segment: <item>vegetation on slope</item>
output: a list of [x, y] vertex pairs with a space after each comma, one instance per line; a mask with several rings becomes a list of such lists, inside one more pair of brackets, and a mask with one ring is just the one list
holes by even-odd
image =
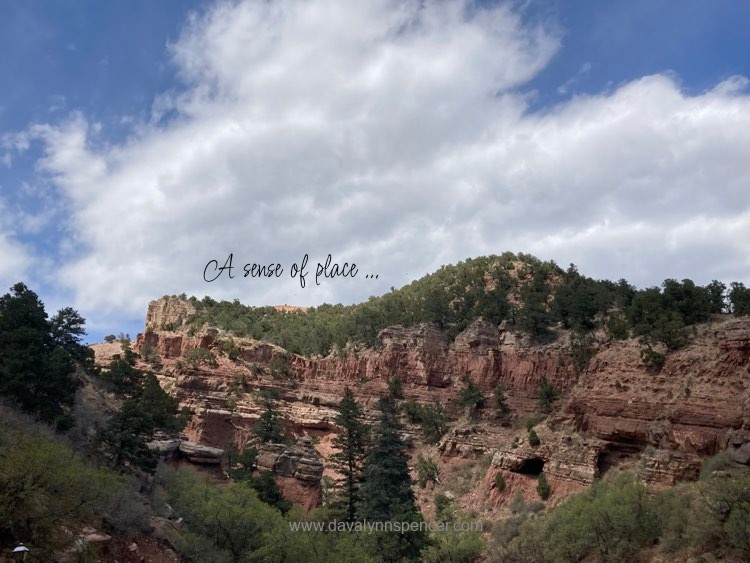
[[[250, 307], [234, 302], [190, 298], [197, 311], [189, 321], [194, 328], [206, 322], [240, 336], [270, 341], [300, 355], [326, 355], [337, 347], [341, 349], [349, 343], [370, 346], [378, 346], [377, 333], [384, 328], [393, 325], [411, 326], [421, 323], [434, 323], [453, 338], [480, 316], [496, 325], [506, 320], [511, 327], [541, 342], [553, 338], [555, 326], [573, 329], [580, 335], [604, 325], [614, 338], [640, 337], [644, 346], [644, 360], [655, 365], [663, 361], [661, 349], [674, 350], [688, 341], [686, 327], [709, 319], [710, 315], [725, 312], [750, 315], [750, 290], [740, 283], [732, 283], [728, 292], [724, 283], [714, 281], [705, 286], [698, 286], [690, 280], [665, 280], [662, 286], [638, 290], [626, 281], [595, 280], [581, 275], [572, 264], [566, 271], [551, 261], [541, 261], [529, 255], [506, 253], [472, 259], [442, 268], [397, 290], [356, 305], [322, 305], [303, 312], [281, 312], [269, 307]], [[582, 344], [580, 362], [585, 365], [585, 348]]]
[[[105, 529], [112, 533], [127, 533], [140, 530], [144, 524], [146, 508], [139, 500], [138, 491], [139, 485], [134, 479], [97, 466], [96, 462], [70, 448], [64, 436], [54, 433], [51, 428], [6, 406], [0, 406], [0, 544], [3, 548], [12, 547], [21, 541], [33, 548], [34, 560], [45, 561], [56, 560], [54, 556], [64, 551], [76, 551], [76, 539], [86, 527]], [[78, 550], [87, 551], [82, 544]]]
[[573, 495], [551, 510], [538, 512], [525, 505], [522, 497], [513, 501], [514, 515], [493, 528], [489, 553], [491, 559], [512, 562], [571, 562], [585, 560], [609, 562], [645, 560], [653, 558], [644, 556], [647, 549], [678, 560], [709, 553], [721, 558], [750, 559], [750, 472], [725, 472], [712, 475], [699, 483], [685, 484], [652, 495], [648, 494], [644, 485], [628, 474], [622, 473], [611, 479], [596, 482], [586, 491]]

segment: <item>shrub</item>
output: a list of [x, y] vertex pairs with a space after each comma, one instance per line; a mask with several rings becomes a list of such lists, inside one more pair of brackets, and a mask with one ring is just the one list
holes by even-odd
[[729, 468], [733, 465], [729, 455], [725, 452], [721, 452], [704, 460], [700, 472], [700, 478], [703, 480], [710, 478], [714, 472]]
[[666, 360], [666, 355], [655, 350], [647, 343], [641, 350], [640, 353], [641, 361], [647, 366], [659, 370], [662, 368]]
[[[127, 480], [106, 469], [96, 469], [88, 466], [82, 458], [65, 446], [44, 435], [31, 435], [13, 430], [0, 419], [0, 533], [5, 546], [11, 538], [20, 537], [34, 547], [36, 561], [52, 561], [62, 551], [73, 547], [76, 538], [86, 526], [101, 527], [103, 518], [109, 526], [119, 530], [138, 531], [143, 519], [142, 507], [133, 502], [136, 495], [132, 489], [125, 491], [129, 484]], [[115, 514], [115, 519], [110, 519], [107, 514]]]
[[418, 482], [420, 487], [424, 488], [429, 481], [438, 482], [438, 471], [437, 464], [429, 458], [425, 458], [420, 454], [418, 457], [417, 464]]
[[593, 350], [591, 346], [590, 337], [585, 333], [578, 331], [576, 331], [571, 339], [571, 355], [573, 364], [576, 374], [580, 374], [586, 369], [593, 354]]
[[464, 387], [461, 391], [459, 397], [459, 406], [473, 410], [479, 408], [482, 406], [485, 400], [485, 396], [482, 390], [473, 382], [467, 377], [463, 378], [464, 383]]
[[545, 473], [540, 473], [538, 480], [537, 487], [536, 489], [541, 499], [546, 500], [549, 498], [551, 491], [549, 484], [544, 474]]
[[438, 442], [448, 429], [447, 416], [441, 404], [429, 405], [422, 405], [412, 400], [401, 403], [401, 407], [408, 420], [412, 423], [416, 423], [420, 424], [423, 435], [427, 443], [433, 444]]
[[444, 494], [438, 492], [434, 498], [436, 513], [436, 519], [441, 520], [453, 520], [452, 502], [450, 498]]
[[610, 336], [616, 340], [626, 340], [629, 336], [629, 328], [627, 320], [623, 314], [612, 314], [607, 321], [607, 329]]
[[512, 514], [519, 514], [523, 513], [526, 509], [527, 505], [523, 495], [519, 490], [514, 496], [511, 501], [509, 506]]
[[108, 343], [112, 343], [116, 341], [116, 336], [112, 334], [105, 336], [104, 340]]
[[420, 423], [422, 420], [422, 406], [418, 403], [413, 400], [402, 402], [401, 407], [409, 422], [414, 423]]
[[497, 412], [501, 417], [509, 413], [510, 409], [507, 404], [507, 400], [505, 394], [506, 388], [504, 384], [499, 384], [494, 388], [493, 393], [493, 400], [495, 408]]
[[543, 418], [543, 417], [539, 415], [536, 415], [531, 417], [527, 417], [524, 422], [524, 425], [528, 432], [529, 431], [540, 422]]
[[185, 358], [185, 363], [194, 369], [197, 368], [202, 364], [206, 364], [212, 367], [216, 367], [217, 365], [216, 359], [212, 351], [205, 348], [194, 348], [187, 351]]
[[538, 401], [541, 412], [546, 414], [550, 412], [552, 405], [559, 397], [557, 390], [553, 387], [545, 377], [543, 377], [539, 384], [538, 393]]
[[499, 493], [500, 492], [504, 491], [506, 486], [506, 482], [502, 472], [498, 472], [495, 477], [495, 486]]
[[398, 399], [403, 399], [403, 391], [402, 382], [400, 378], [397, 376], [390, 379], [388, 383], [388, 387], [389, 393], [393, 398]]
[[427, 442], [433, 444], [438, 442], [448, 429], [447, 416], [441, 404], [427, 405], [422, 408], [421, 426], [424, 437]]
[[235, 361], [239, 359], [240, 349], [235, 342], [233, 338], [228, 338], [220, 342], [219, 347], [220, 351], [228, 357], [231, 361]]
[[286, 358], [277, 356], [273, 358], [268, 362], [267, 366], [273, 378], [278, 379], [283, 377], [288, 378], [292, 378], [293, 372]]
[[528, 438], [530, 446], [535, 447], [539, 446], [541, 443], [541, 441], [534, 429], [529, 430]]
[[604, 562], [636, 561], [640, 548], [653, 542], [658, 538], [660, 531], [658, 516], [644, 486], [629, 475], [623, 474], [608, 482], [595, 482], [587, 491], [571, 497], [552, 512], [542, 528], [544, 560], [563, 561], [584, 560], [595, 551]]
[[145, 361], [149, 363], [154, 367], [160, 363], [161, 359], [157, 351], [146, 341], [141, 347], [140, 354], [141, 358]]

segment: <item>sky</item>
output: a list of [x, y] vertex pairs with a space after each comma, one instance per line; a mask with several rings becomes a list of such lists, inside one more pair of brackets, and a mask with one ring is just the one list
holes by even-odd
[[[50, 313], [70, 304], [86, 318], [90, 342], [110, 333], [142, 331], [148, 301], [169, 294], [207, 295], [254, 305], [356, 303], [466, 258], [509, 251], [529, 253], [596, 278], [626, 279], [641, 288], [660, 284], [666, 278], [750, 282], [750, 3], [743, 0], [583, 0], [471, 1], [447, 0], [269, 1], [32, 0], [0, 3], [0, 291], [21, 280], [40, 295]], [[315, 280], [315, 266], [330, 254], [335, 264], [357, 263], [357, 276]], [[243, 277], [244, 264], [281, 264], [285, 272], [278, 279]], [[208, 283], [203, 274], [211, 259], [223, 266], [231, 253], [233, 270]], [[290, 270], [309, 255], [306, 287]]]

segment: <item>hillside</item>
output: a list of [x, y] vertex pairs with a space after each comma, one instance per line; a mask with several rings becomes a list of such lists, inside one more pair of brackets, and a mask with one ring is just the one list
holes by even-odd
[[[551, 492], [545, 506], [553, 507], [567, 496], [623, 471], [633, 473], [654, 490], [697, 479], [706, 458], [720, 454], [736, 467], [750, 463], [750, 317], [742, 316], [747, 290], [738, 283], [727, 293], [718, 281], [701, 288], [688, 281], [667, 280], [662, 288], [637, 290], [624, 282], [596, 281], [531, 257], [508, 255], [471, 260], [446, 268], [391, 293], [351, 307], [324, 305], [301, 313], [245, 307], [237, 303], [169, 297], [149, 303], [145, 330], [136, 341], [141, 367], [155, 370], [163, 387], [193, 413], [185, 432], [190, 440], [218, 448], [243, 448], [256, 440], [252, 430], [265, 408], [261, 391], [274, 389], [284, 430], [291, 441], [307, 435], [318, 452], [294, 454], [319, 458], [330, 478], [331, 441], [338, 430], [334, 420], [344, 387], [350, 386], [369, 420], [375, 420], [377, 398], [398, 388], [412, 456], [412, 474], [418, 479], [417, 462], [420, 456], [433, 461], [440, 478], [415, 491], [425, 516], [437, 513], [436, 494], [451, 498], [457, 508], [492, 523], [511, 516], [520, 496], [529, 506], [539, 501], [536, 482], [543, 473]], [[276, 479], [287, 497], [309, 507], [320, 503], [326, 493], [327, 477], [277, 471]], [[438, 404], [444, 412], [440, 435], [428, 437], [417, 411]], [[278, 469], [278, 451], [264, 462], [269, 469]], [[498, 388], [506, 408], [497, 409]], [[502, 474], [502, 491], [495, 483]], [[95, 348], [102, 359], [105, 348]]]

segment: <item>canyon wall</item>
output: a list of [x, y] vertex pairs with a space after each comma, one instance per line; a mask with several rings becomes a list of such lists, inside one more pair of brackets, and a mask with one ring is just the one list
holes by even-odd
[[[438, 445], [443, 458], [493, 455], [492, 470], [523, 474], [526, 460], [540, 459], [554, 486], [585, 485], [609, 469], [637, 459], [641, 463], [646, 480], [659, 485], [696, 477], [703, 458], [726, 448], [742, 453], [750, 441], [750, 319], [724, 315], [696, 328], [687, 347], [669, 354], [661, 371], [643, 365], [637, 340], [613, 341], [603, 333], [595, 333], [591, 344], [593, 357], [579, 374], [573, 365], [569, 333], [561, 330], [552, 344], [535, 345], [502, 325], [497, 327], [479, 318], [451, 342], [436, 326], [390, 327], [380, 332], [380, 347], [310, 358], [293, 355], [269, 343], [233, 337], [236, 348], [234, 360], [220, 350], [230, 336], [208, 326], [191, 332], [184, 323], [193, 310], [188, 302], [164, 298], [149, 304], [145, 333], [138, 335], [136, 351], [148, 344], [160, 356], [153, 368], [164, 387], [195, 413], [185, 433], [190, 440], [225, 449], [230, 443], [242, 448], [252, 437], [251, 429], [262, 410], [256, 391], [273, 387], [279, 394], [278, 407], [289, 435], [313, 437], [323, 457], [343, 389], [349, 385], [372, 419], [378, 397], [387, 392], [390, 379], [401, 379], [404, 400], [441, 404], [456, 424]], [[538, 412], [537, 391], [544, 377], [560, 392], [561, 398], [540, 430], [543, 445], [536, 449], [522, 442], [511, 448], [511, 439], [524, 436], [523, 420]], [[459, 395], [467, 378], [487, 392], [486, 406], [470, 416], [459, 405]], [[500, 419], [491, 406], [491, 391], [499, 384], [505, 385], [511, 419]], [[189, 350], [196, 348], [212, 350], [214, 362], [190, 365]], [[409, 427], [411, 439], [420, 441], [418, 429]], [[309, 477], [303, 488], [310, 490]]]

